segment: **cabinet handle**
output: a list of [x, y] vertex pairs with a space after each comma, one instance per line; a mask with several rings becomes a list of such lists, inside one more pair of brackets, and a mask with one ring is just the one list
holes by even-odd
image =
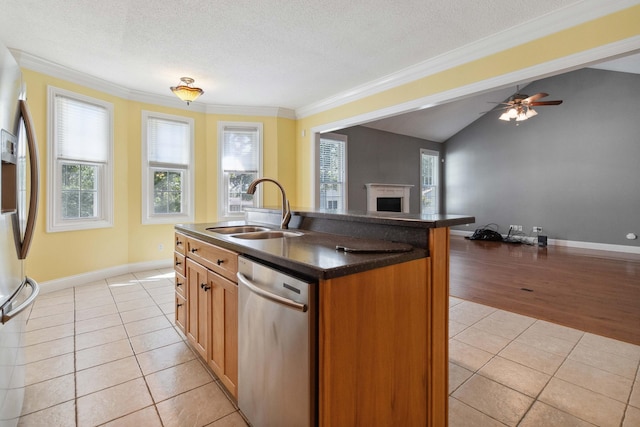
[[179, 240], [177, 240], [176, 243], [177, 246], [182, 246], [183, 244], [183, 242]]
[[177, 281], [176, 286], [181, 286], [184, 284], [179, 282], [178, 282]]
[[198, 249], [196, 248], [192, 248], [191, 251], [193, 253], [197, 252]]
[[179, 303], [175, 306], [178, 307], [184, 306], [183, 305], [183, 303]]
[[220, 266], [223, 262], [224, 264], [224, 260], [220, 259], [217, 259], [217, 265]]
[[182, 264], [182, 262], [180, 261], [176, 261], [175, 265], [177, 266]]

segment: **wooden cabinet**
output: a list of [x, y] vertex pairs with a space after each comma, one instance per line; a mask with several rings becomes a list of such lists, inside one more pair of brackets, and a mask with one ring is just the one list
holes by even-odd
[[410, 426], [425, 425], [427, 414], [427, 366], [429, 362], [427, 348], [427, 287], [428, 259], [426, 258], [320, 282], [319, 290], [319, 406], [320, 426]]
[[211, 305], [211, 322], [212, 328], [211, 339], [211, 348], [209, 354], [208, 364], [233, 396], [237, 396], [236, 386], [238, 375], [238, 295], [237, 284], [226, 279], [215, 273], [209, 272], [209, 278]]
[[237, 258], [237, 254], [231, 251], [213, 245], [194, 238], [188, 237], [186, 245], [187, 256], [206, 267], [210, 270], [223, 276], [232, 281], [237, 281], [236, 276], [238, 263]]
[[208, 281], [208, 270], [200, 264], [195, 262], [187, 258], [187, 298], [188, 316], [186, 328], [186, 335], [191, 344], [200, 354], [205, 360], [208, 356], [210, 323], [208, 320], [209, 316], [209, 307], [210, 303], [208, 298], [210, 287]]
[[237, 379], [238, 371], [237, 348], [237, 319], [238, 301], [236, 277], [237, 267], [237, 254], [233, 252], [194, 238], [185, 236], [176, 232], [176, 243], [174, 252], [176, 276], [176, 323], [184, 332], [190, 344], [201, 356], [233, 396], [237, 397]]
[[183, 296], [176, 294], [175, 299], [176, 308], [175, 309], [175, 324], [179, 327], [182, 332], [186, 334], [187, 309], [187, 304], [186, 300]]
[[175, 305], [175, 323], [186, 336], [187, 314], [187, 296], [186, 289], [187, 285], [186, 278], [186, 259], [185, 255], [186, 237], [184, 234], [175, 232], [174, 258], [175, 280]]
[[184, 234], [175, 232], [175, 238], [174, 251], [180, 254], [185, 255], [186, 237]]
[[318, 378], [318, 400], [319, 426], [448, 426], [448, 274], [449, 230], [445, 228], [430, 229], [429, 244], [429, 257], [323, 281], [319, 285]]
[[[449, 228], [429, 229], [429, 257], [321, 281], [318, 285], [317, 366], [317, 401], [318, 426], [400, 425], [446, 426], [448, 421], [448, 334]], [[238, 259], [236, 253], [199, 240], [176, 233], [176, 324], [184, 329], [190, 343], [233, 396], [237, 396], [238, 357], [237, 350], [238, 296], [236, 278]], [[278, 357], [258, 353], [255, 357]]]
[[176, 300], [175, 317], [175, 323], [181, 330], [185, 335], [186, 333], [187, 304], [186, 297], [186, 290], [187, 286], [186, 277], [176, 271], [175, 278], [175, 296]]

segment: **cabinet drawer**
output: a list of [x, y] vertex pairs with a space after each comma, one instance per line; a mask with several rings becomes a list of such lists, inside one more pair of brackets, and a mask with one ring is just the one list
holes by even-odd
[[175, 232], [174, 250], [177, 252], [185, 256], [186, 236], [183, 234], [179, 233]]
[[184, 298], [186, 298], [186, 295], [185, 290], [187, 285], [186, 282], [186, 277], [178, 273], [176, 273], [175, 278], [175, 292]]
[[174, 252], [174, 268], [177, 274], [179, 274], [183, 276], [185, 276], [185, 256], [178, 253]]
[[236, 253], [196, 239], [189, 237], [187, 240], [187, 256], [198, 262], [213, 271], [235, 282], [238, 262]]
[[180, 294], [176, 294], [175, 299], [176, 306], [175, 309], [175, 323], [179, 328], [184, 335], [186, 332], [187, 308], [186, 299], [182, 296]]

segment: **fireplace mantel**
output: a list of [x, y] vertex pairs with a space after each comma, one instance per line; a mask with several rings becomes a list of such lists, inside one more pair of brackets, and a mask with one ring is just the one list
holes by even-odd
[[401, 202], [401, 212], [405, 213], [409, 213], [410, 209], [410, 190], [413, 185], [399, 184], [366, 183], [365, 185], [367, 189], [367, 211], [378, 211], [377, 202], [379, 198], [398, 198]]

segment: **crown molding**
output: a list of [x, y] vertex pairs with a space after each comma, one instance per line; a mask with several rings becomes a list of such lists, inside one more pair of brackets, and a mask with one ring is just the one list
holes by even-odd
[[582, 68], [606, 58], [612, 58], [629, 52], [640, 51], [640, 35], [634, 37], [592, 49], [516, 71], [480, 81], [474, 83], [388, 107], [317, 126], [311, 130], [311, 135], [315, 132], [328, 132], [404, 113], [427, 108], [453, 101], [472, 95], [518, 84], [523, 84], [553, 75]]
[[144, 103], [190, 111], [212, 114], [221, 114], [276, 117], [292, 119], [296, 118], [294, 110], [278, 107], [244, 106], [226, 106], [198, 103], [185, 104], [174, 96], [153, 94], [124, 87], [41, 58], [17, 49], [9, 49], [20, 67], [34, 71], [71, 82], [121, 98]]
[[297, 118], [304, 118], [384, 91], [455, 67], [563, 30], [639, 4], [639, 0], [623, 0], [615, 2], [611, 2], [600, 0], [587, 0], [552, 12], [522, 24], [475, 41], [459, 48], [361, 85], [314, 103], [296, 109]]
[[292, 119], [296, 119], [295, 110], [279, 107], [246, 106], [207, 105], [206, 113], [210, 114], [229, 115], [240, 115], [261, 116], [276, 117]]
[[[187, 104], [172, 96], [147, 93], [124, 87], [40, 58], [20, 50], [10, 49], [12, 53], [21, 67], [75, 83], [119, 97], [135, 101], [168, 107], [211, 114], [247, 115], [256, 116], [281, 117], [295, 120], [313, 115], [455, 67], [580, 24], [640, 4], [639, 0], [619, 0], [614, 2], [602, 0], [586, 0], [552, 12], [517, 26], [478, 40], [464, 46], [372, 81], [295, 110], [278, 107], [244, 106], [231, 106], [197, 103]], [[443, 96], [437, 96], [433, 102], [423, 99], [393, 107], [386, 113], [388, 115], [417, 108], [430, 106], [439, 99], [446, 102], [455, 99], [455, 94], [460, 91], [460, 96], [469, 94], [474, 85], [448, 92]], [[538, 78], [558, 70], [548, 70], [547, 63], [542, 65], [543, 72], [530, 76]], [[594, 62], [612, 55], [597, 57], [589, 56], [585, 62]], [[420, 107], [407, 107], [416, 104]], [[382, 118], [377, 113], [375, 118]], [[503, 81], [503, 75], [498, 80]]]

